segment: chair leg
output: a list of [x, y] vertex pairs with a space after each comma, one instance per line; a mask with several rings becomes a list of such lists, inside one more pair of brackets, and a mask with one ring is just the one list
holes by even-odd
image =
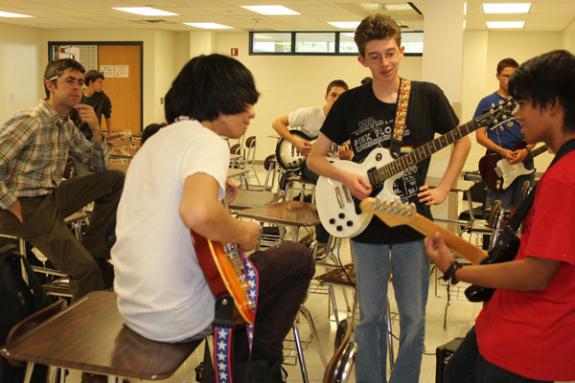
[[27, 364], [23, 383], [30, 383], [31, 381], [32, 376], [35, 364], [36, 363], [28, 362]]
[[309, 380], [306, 367], [305, 360], [303, 353], [303, 349], [301, 343], [299, 332], [295, 323], [292, 328], [294, 339], [295, 347], [296, 345], [297, 357], [299, 362], [302, 375], [302, 383], [309, 383]]
[[387, 299], [387, 325], [388, 329], [387, 333], [388, 341], [387, 340], [390, 369], [391, 370], [393, 369], [395, 361], [393, 342], [394, 340], [394, 336], [392, 330], [392, 325], [390, 308], [390, 302], [388, 297]]
[[[340, 322], [339, 317], [337, 306], [336, 298], [333, 285], [329, 284], [328, 288], [328, 292], [329, 300], [331, 304], [331, 307], [333, 311], [336, 323], [338, 326]], [[328, 320], [329, 318], [329, 309], [330, 305], [328, 305]]]
[[324, 366], [327, 366], [327, 359], [324, 352], [320, 342], [319, 337], [315, 323], [309, 310], [303, 305], [301, 305], [299, 310], [303, 315], [306, 319], [309, 325], [312, 332], [312, 336], [314, 339], [321, 359]]
[[48, 383], [57, 383], [57, 374], [59, 369], [58, 367], [50, 366], [48, 368], [48, 375], [47, 379]]

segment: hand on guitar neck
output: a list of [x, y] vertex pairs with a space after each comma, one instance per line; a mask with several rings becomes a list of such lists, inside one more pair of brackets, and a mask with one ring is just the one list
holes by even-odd
[[375, 215], [391, 227], [403, 225], [408, 225], [426, 236], [426, 246], [432, 253], [430, 257], [442, 272], [446, 270], [455, 258], [448, 249], [448, 247], [470, 261], [472, 264], [479, 264], [487, 255], [487, 253], [452, 233], [423, 216], [417, 213], [414, 205], [410, 204], [406, 204], [396, 201], [384, 201], [373, 198], [366, 198], [360, 204], [361, 210], [366, 213], [371, 213]]

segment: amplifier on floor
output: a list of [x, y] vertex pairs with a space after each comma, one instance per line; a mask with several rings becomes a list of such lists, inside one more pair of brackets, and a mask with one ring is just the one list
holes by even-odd
[[437, 347], [436, 352], [436, 383], [444, 383], [444, 371], [447, 364], [452, 355], [462, 342], [463, 338], [456, 338], [441, 346]]

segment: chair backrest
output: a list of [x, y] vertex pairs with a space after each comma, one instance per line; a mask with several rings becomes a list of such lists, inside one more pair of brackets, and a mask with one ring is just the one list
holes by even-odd
[[247, 163], [252, 164], [253, 164], [255, 160], [256, 140], [256, 136], [251, 136], [245, 139], [245, 148], [244, 157]]
[[[465, 192], [463, 196], [463, 200], [468, 202], [469, 215], [472, 220], [474, 219], [481, 218], [485, 215], [486, 208], [487, 192], [486, 185], [483, 181], [481, 182], [475, 183]], [[475, 217], [473, 206], [473, 203], [481, 203], [479, 210], [481, 211], [481, 217]]]
[[233, 154], [237, 154], [237, 155], [241, 154], [241, 145], [240, 143], [236, 143], [230, 147], [230, 153]]

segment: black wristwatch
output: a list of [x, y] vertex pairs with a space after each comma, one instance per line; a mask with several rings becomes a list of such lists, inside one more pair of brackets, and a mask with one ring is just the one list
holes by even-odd
[[456, 260], [450, 266], [447, 270], [442, 277], [442, 280], [446, 281], [451, 280], [451, 284], [456, 285], [459, 281], [455, 275], [456, 270], [457, 270], [463, 267], [464, 265]]

